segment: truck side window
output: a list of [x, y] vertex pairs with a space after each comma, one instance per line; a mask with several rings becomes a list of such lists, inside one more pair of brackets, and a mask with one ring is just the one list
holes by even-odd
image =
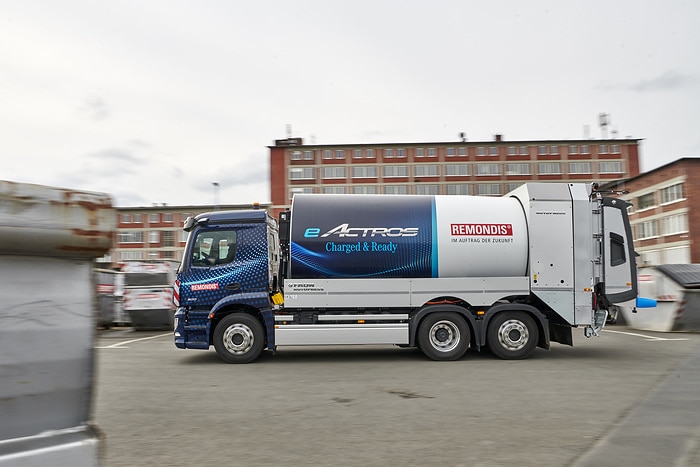
[[621, 235], [610, 232], [610, 262], [611, 266], [615, 266], [623, 264], [626, 262], [626, 258], [625, 249], [624, 239]]
[[197, 234], [193, 247], [191, 263], [193, 266], [208, 267], [216, 266], [230, 263], [235, 259], [237, 234], [235, 230], [219, 230], [215, 231], [202, 231]]

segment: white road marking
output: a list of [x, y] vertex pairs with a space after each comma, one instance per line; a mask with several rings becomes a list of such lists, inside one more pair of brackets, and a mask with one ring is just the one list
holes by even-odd
[[643, 334], [635, 333], [620, 331], [615, 331], [611, 330], [603, 329], [603, 332], [607, 332], [627, 335], [632, 336], [646, 338], [644, 339], [655, 341], [684, 341], [689, 340], [686, 338], [669, 338], [653, 336]]
[[107, 346], [96, 346], [95, 349], [127, 349], [130, 348], [125, 346], [131, 343], [148, 340], [168, 336], [172, 336], [172, 333], [162, 334], [143, 338], [135, 339], [120, 342]]

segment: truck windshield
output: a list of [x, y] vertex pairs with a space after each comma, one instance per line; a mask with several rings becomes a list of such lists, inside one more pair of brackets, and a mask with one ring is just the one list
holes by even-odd
[[208, 267], [227, 264], [232, 262], [235, 259], [237, 234], [235, 230], [208, 230], [198, 232], [193, 243], [191, 262], [192, 266], [199, 266]]

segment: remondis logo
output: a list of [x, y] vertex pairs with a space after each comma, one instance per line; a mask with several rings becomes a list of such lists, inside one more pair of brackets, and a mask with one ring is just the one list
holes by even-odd
[[418, 235], [419, 231], [419, 227], [350, 227], [349, 222], [338, 226], [322, 234], [321, 229], [315, 227], [306, 229], [304, 233], [304, 238], [312, 238], [336, 236], [341, 238], [350, 237], [359, 237], [363, 238], [372, 237], [414, 237]]

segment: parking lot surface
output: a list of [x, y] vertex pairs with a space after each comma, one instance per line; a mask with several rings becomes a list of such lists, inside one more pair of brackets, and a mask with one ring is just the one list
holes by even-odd
[[538, 349], [528, 361], [502, 361], [489, 354], [469, 351], [463, 359], [453, 362], [428, 361], [419, 351], [388, 346], [280, 348], [276, 355], [268, 354], [248, 366], [222, 364], [214, 351], [175, 349], [170, 332], [135, 332], [127, 328], [99, 332], [96, 340], [97, 376], [95, 420], [107, 436], [103, 466], [162, 465], [461, 465], [468, 466], [619, 465], [700, 465], [700, 334], [642, 332], [611, 325], [597, 338], [587, 339], [576, 329], [574, 348], [555, 344], [550, 351]]

